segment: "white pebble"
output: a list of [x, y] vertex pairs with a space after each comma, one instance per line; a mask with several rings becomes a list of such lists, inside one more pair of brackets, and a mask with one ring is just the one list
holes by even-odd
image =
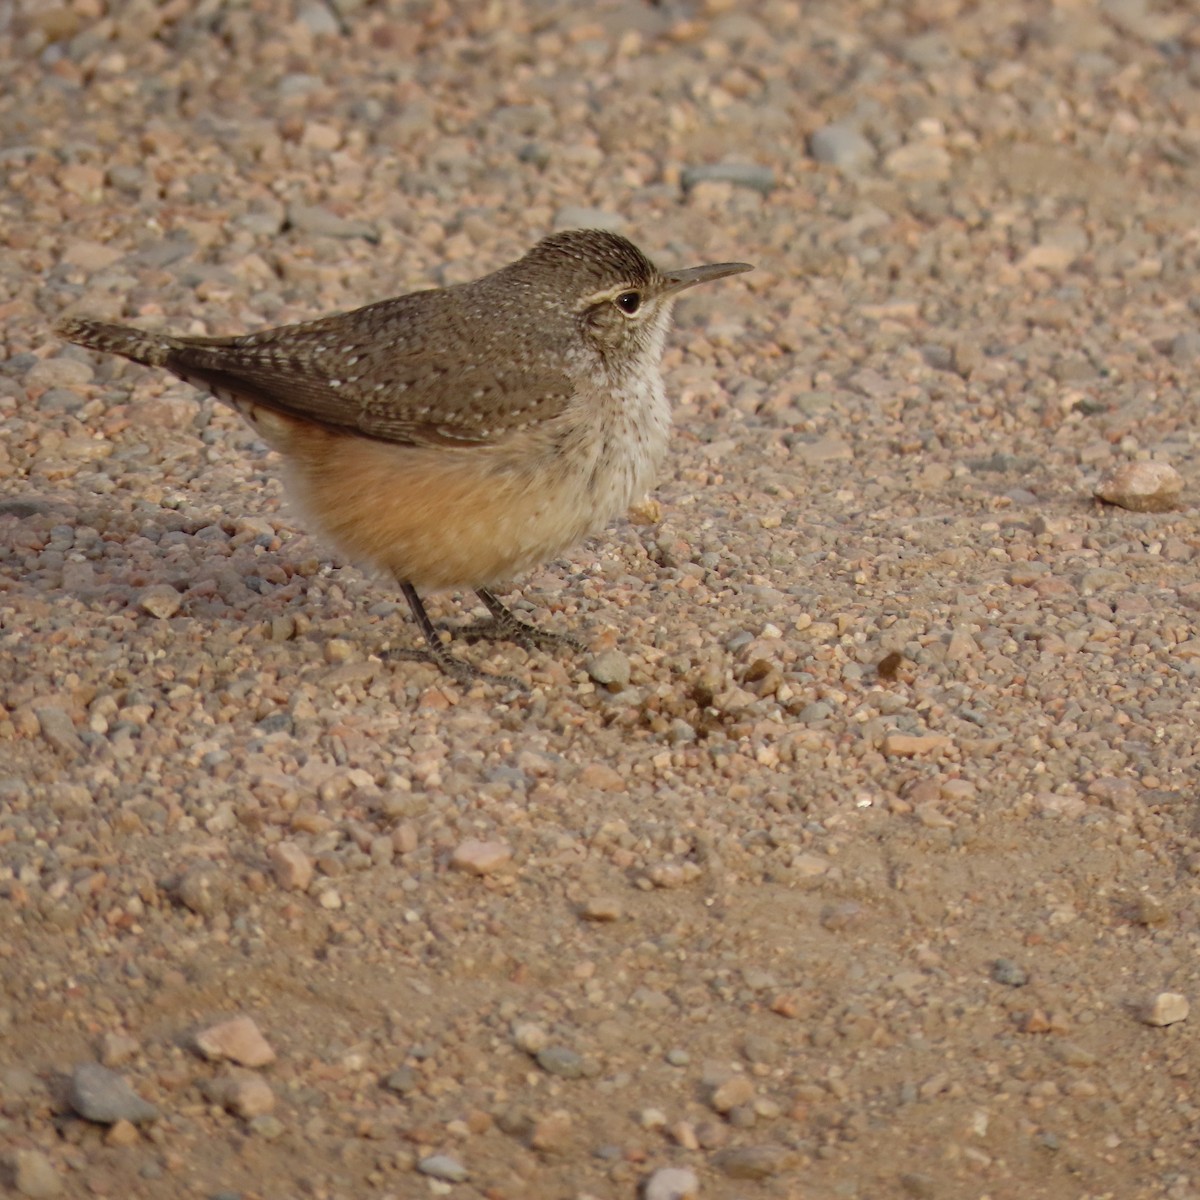
[[1163, 992], [1155, 996], [1146, 1006], [1143, 1015], [1143, 1023], [1159, 1027], [1168, 1026], [1186, 1020], [1189, 1014], [1190, 1006], [1187, 997], [1179, 993]]
[[646, 1180], [643, 1190], [644, 1200], [695, 1200], [699, 1192], [699, 1181], [694, 1171], [689, 1168], [665, 1167], [657, 1170]]

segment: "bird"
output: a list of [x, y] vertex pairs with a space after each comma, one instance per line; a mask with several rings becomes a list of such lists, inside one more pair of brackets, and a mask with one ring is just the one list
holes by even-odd
[[585, 229], [554, 233], [537, 242], [522, 258], [472, 282], [421, 290], [317, 319], [230, 337], [180, 336], [81, 318], [66, 319], [57, 328], [63, 339], [170, 373], [234, 408], [281, 459], [285, 490], [302, 520], [353, 563], [386, 572], [396, 580], [426, 644], [401, 656], [427, 659], [460, 683], [485, 674], [454, 654], [430, 620], [421, 597], [430, 591], [474, 589], [491, 618], [470, 631], [532, 647], [579, 642], [540, 630], [507, 609], [493, 589], [599, 532], [652, 487], [667, 450], [671, 415], [660, 366], [675, 300], [692, 286], [753, 269], [732, 261], [663, 272], [627, 238], [607, 230]]

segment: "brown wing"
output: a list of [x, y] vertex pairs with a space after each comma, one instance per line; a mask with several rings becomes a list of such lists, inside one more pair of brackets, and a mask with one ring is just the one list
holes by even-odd
[[417, 293], [370, 305], [355, 312], [233, 338], [176, 338], [163, 365], [186, 380], [237, 393], [280, 413], [307, 418], [328, 426], [392, 442], [483, 445], [515, 429], [550, 419], [565, 409], [573, 389], [557, 363], [546, 364], [545, 354], [533, 354], [513, 329], [450, 290]]

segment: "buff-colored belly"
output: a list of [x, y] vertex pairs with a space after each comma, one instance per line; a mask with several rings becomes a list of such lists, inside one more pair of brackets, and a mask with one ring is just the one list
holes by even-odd
[[377, 567], [422, 590], [488, 586], [510, 578], [556, 556], [600, 528], [632, 502], [634, 488], [647, 486], [646, 471], [630, 472], [627, 458], [612, 447], [579, 447], [549, 458], [540, 444], [511, 445], [503, 450], [404, 446], [333, 432], [259, 411], [253, 423], [285, 458], [285, 484], [304, 521], [355, 563]]

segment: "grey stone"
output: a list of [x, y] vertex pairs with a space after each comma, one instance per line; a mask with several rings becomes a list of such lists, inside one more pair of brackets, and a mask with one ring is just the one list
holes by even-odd
[[853, 171], [865, 169], [874, 162], [876, 154], [874, 146], [860, 131], [846, 123], [836, 122], [815, 131], [810, 137], [809, 144], [810, 153], [815, 160], [843, 171]]
[[0, 516], [12, 516], [20, 520], [53, 512], [53, 504], [34, 499], [12, 498], [0, 501]]
[[390, 1073], [385, 1080], [384, 1086], [390, 1091], [402, 1095], [410, 1093], [418, 1089], [420, 1082], [419, 1075], [410, 1067], [404, 1066]]
[[315, 35], [330, 35], [335, 36], [341, 33], [337, 18], [325, 4], [317, 2], [309, 2], [300, 6], [297, 13], [299, 21], [303, 24]]
[[104, 1067], [98, 1063], [85, 1063], [76, 1067], [72, 1074], [69, 1091], [69, 1103], [75, 1112], [86, 1119], [101, 1124], [110, 1125], [122, 1120], [137, 1124], [156, 1119], [158, 1115], [157, 1107], [137, 1095], [121, 1075]]
[[1192, 331], [1186, 331], [1178, 334], [1171, 340], [1168, 352], [1173, 361], [1181, 365], [1191, 364], [1200, 358], [1200, 333]]
[[305, 234], [338, 238], [361, 238], [372, 243], [379, 242], [379, 234], [375, 227], [366, 221], [344, 218], [320, 206], [292, 205], [287, 209], [286, 226]]
[[127, 266], [133, 269], [163, 269], [192, 254], [195, 249], [195, 244], [183, 236], [175, 236], [148, 242], [127, 256], [124, 261]]
[[900, 54], [910, 65], [922, 71], [942, 71], [950, 67], [959, 57], [958, 51], [945, 34], [934, 30], [907, 38], [900, 46]]
[[536, 1059], [539, 1066], [548, 1073], [564, 1078], [573, 1079], [581, 1077], [584, 1072], [583, 1057], [570, 1048], [562, 1046], [548, 1046], [537, 1052]]
[[832, 704], [826, 701], [813, 701], [803, 706], [796, 719], [803, 724], [813, 724], [830, 718], [834, 710]]
[[1021, 987], [1026, 985], [1029, 981], [1028, 973], [1014, 961], [1006, 958], [1001, 958], [994, 961], [992, 965], [992, 977], [995, 982], [1012, 987]]
[[83, 755], [85, 748], [69, 715], [63, 708], [40, 705], [35, 711], [43, 738], [56, 750], [62, 753], [72, 755]]
[[287, 1130], [283, 1122], [272, 1114], [261, 1114], [248, 1122], [248, 1127], [255, 1135], [268, 1141], [273, 1141], [280, 1137]]
[[416, 1166], [419, 1172], [433, 1178], [454, 1182], [463, 1182], [470, 1176], [466, 1167], [456, 1159], [448, 1155], [436, 1154], [421, 1159]]
[[698, 184], [708, 182], [727, 182], [734, 186], [756, 191], [764, 195], [768, 194], [777, 186], [774, 171], [769, 167], [756, 164], [718, 163], [685, 168], [680, 181], [685, 192], [689, 191]]
[[280, 97], [287, 98], [306, 95], [322, 88], [324, 82], [320, 76], [309, 73], [299, 72], [289, 72], [281, 77], [278, 87]]
[[109, 185], [116, 190], [128, 194], [138, 194], [146, 181], [146, 174], [141, 168], [128, 164], [113, 164], [106, 169], [106, 180]]

